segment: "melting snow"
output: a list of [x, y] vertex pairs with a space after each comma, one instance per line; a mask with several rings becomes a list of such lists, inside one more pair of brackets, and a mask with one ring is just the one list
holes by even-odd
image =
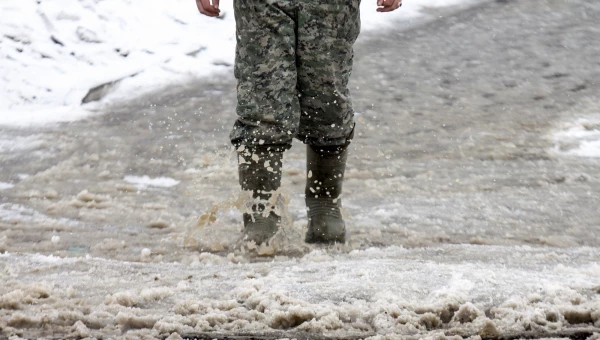
[[74, 226], [78, 224], [76, 221], [65, 218], [56, 219], [21, 205], [8, 203], [0, 204], [0, 221], [12, 223], [23, 223], [27, 222], [34, 223], [44, 223], [48, 225], [59, 224]]
[[279, 331], [302, 331], [328, 337], [384, 335], [394, 338], [408, 335], [440, 338], [444, 335], [517, 334], [533, 330], [550, 332], [599, 323], [600, 298], [596, 292], [600, 272], [597, 249], [587, 248], [560, 250], [551, 248], [448, 245], [434, 248], [410, 249], [395, 247], [354, 251], [347, 254], [337, 254], [326, 249], [314, 251], [301, 258], [276, 257], [271, 261], [251, 263], [233, 254], [222, 256], [205, 253], [190, 253], [190, 259], [177, 263], [136, 263], [92, 258], [62, 259], [53, 256], [14, 254], [9, 258], [0, 256], [0, 279], [7, 284], [0, 287], [0, 325], [12, 334], [23, 330], [31, 337], [51, 330], [53, 336], [72, 332], [77, 322], [95, 326], [85, 330], [88, 336], [138, 336], [148, 338], [164, 338], [174, 332], [182, 334], [212, 332], [268, 334]]
[[600, 115], [593, 115], [586, 118], [581, 118], [573, 122], [564, 125], [563, 129], [555, 133], [553, 137], [555, 142], [555, 146], [554, 150], [557, 154], [584, 157], [600, 158]]
[[[18, 151], [23, 151], [32, 150], [44, 146], [46, 142], [37, 136], [33, 135], [31, 136], [23, 136], [13, 137], [9, 139], [0, 138], [0, 153], [8, 153]], [[0, 123], [5, 120], [4, 116], [0, 110]]]
[[180, 182], [180, 181], [167, 177], [150, 178], [149, 176], [141, 176], [143, 177], [135, 176], [127, 176], [123, 179], [127, 182], [135, 185], [139, 189], [145, 189], [150, 186], [155, 187], [163, 187], [167, 188], [177, 186]]
[[14, 187], [14, 185], [10, 183], [2, 182], [0, 182], [0, 190], [4, 190], [9, 189], [13, 187]]

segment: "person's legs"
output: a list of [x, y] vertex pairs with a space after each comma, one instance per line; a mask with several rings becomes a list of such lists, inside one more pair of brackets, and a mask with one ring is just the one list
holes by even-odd
[[296, 50], [297, 58], [298, 87], [301, 114], [299, 131], [297, 137], [306, 144], [321, 146], [338, 146], [347, 144], [354, 128], [353, 111], [348, 88], [348, 81], [352, 70], [353, 54], [353, 45], [360, 31], [359, 0], [299, 0], [297, 44]]
[[353, 46], [360, 30], [359, 0], [331, 0], [326, 2], [317, 0], [300, 0], [298, 14], [297, 52], [298, 84], [301, 114], [299, 131], [297, 137], [307, 144], [307, 180], [305, 193], [309, 224], [306, 239], [307, 243], [322, 243], [345, 242], [346, 229], [340, 210], [343, 179], [346, 165], [348, 146], [353, 136], [353, 111], [348, 88], [348, 82], [352, 68]]
[[297, 90], [296, 59], [296, 26], [294, 1], [286, 0], [234, 0], [234, 9], [236, 20], [236, 56], [234, 72], [237, 82], [237, 118], [230, 136], [233, 145], [258, 146], [284, 146], [289, 148], [298, 128], [300, 112]]
[[[306, 202], [309, 209], [309, 229], [306, 242], [343, 242], [345, 238], [345, 226], [340, 213], [340, 197], [348, 146], [354, 128], [352, 108], [347, 87], [352, 65], [353, 52], [352, 46], [360, 31], [359, 0], [234, 0], [237, 34], [235, 75], [238, 80], [238, 117], [230, 136], [240, 155], [240, 181], [243, 190], [252, 191], [254, 197], [265, 200], [279, 187], [281, 174], [281, 157], [284, 150], [290, 147], [294, 136], [307, 144], [307, 169], [310, 177], [306, 187]], [[253, 213], [244, 216], [245, 231], [248, 238], [260, 243], [267, 240], [277, 228], [279, 217], [263, 210], [264, 205], [256, 204]]]
[[238, 81], [237, 90], [238, 103], [237, 108], [238, 117], [230, 135], [231, 141], [237, 148], [239, 156], [239, 177], [242, 190], [251, 191], [257, 202], [253, 205], [252, 212], [244, 214], [244, 226], [245, 240], [254, 241], [258, 244], [268, 241], [276, 232], [281, 218], [270, 210], [268, 202], [273, 192], [279, 188], [281, 180], [281, 163], [283, 152], [291, 146], [292, 139], [297, 132], [300, 112], [296, 88], [295, 23], [293, 16], [295, 12], [292, 2], [288, 0], [234, 0], [237, 44], [236, 49], [235, 75]]

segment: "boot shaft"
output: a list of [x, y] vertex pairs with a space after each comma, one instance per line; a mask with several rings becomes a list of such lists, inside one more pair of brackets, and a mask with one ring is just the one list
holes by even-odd
[[281, 185], [282, 165], [283, 150], [278, 148], [270, 147], [242, 147], [238, 152], [238, 162], [239, 180], [242, 190], [248, 191], [252, 191], [254, 198], [269, 199], [272, 192], [276, 191]]
[[238, 150], [238, 162], [239, 180], [242, 190], [247, 191], [251, 191], [254, 201], [250, 209], [243, 214], [244, 230], [244, 241], [253, 241], [257, 244], [266, 243], [274, 236], [278, 229], [281, 219], [273, 210], [269, 202], [273, 194], [281, 185], [282, 165], [283, 149], [271, 147], [240, 147]]
[[347, 157], [347, 146], [320, 147], [307, 146], [307, 180], [305, 192], [308, 220], [308, 229], [305, 240], [308, 243], [344, 243], [346, 239], [346, 229], [341, 210], [341, 196]]
[[329, 146], [325, 147], [308, 145], [307, 148], [307, 180], [305, 192], [307, 199], [312, 198], [324, 198], [338, 199], [342, 192], [342, 187], [347, 159], [347, 153], [348, 146]]

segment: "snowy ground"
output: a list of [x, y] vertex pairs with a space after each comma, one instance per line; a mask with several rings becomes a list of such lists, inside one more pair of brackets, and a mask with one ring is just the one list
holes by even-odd
[[600, 159], [595, 148], [600, 118], [600, 45], [595, 43], [599, 34], [600, 4], [592, 0], [495, 1], [458, 12], [452, 9], [428, 10], [438, 20], [411, 24], [408, 30], [366, 31], [356, 49], [357, 60], [352, 82], [358, 125], [346, 179], [344, 204], [350, 231], [350, 242], [343, 246], [321, 248], [302, 244], [306, 219], [301, 194], [305, 178], [303, 147], [296, 144], [286, 156], [283, 194], [287, 199], [288, 223], [270, 248], [235, 247], [240, 227], [235, 159], [226, 137], [234, 118], [235, 92], [231, 75], [180, 84], [106, 108], [103, 114], [70, 123], [17, 128], [3, 127], [0, 136], [0, 251], [0, 336], [47, 337], [165, 337], [174, 334], [256, 334], [272, 338], [362, 338], [372, 336], [435, 338], [461, 336], [538, 337], [575, 334], [582, 338], [600, 330], [600, 212]]

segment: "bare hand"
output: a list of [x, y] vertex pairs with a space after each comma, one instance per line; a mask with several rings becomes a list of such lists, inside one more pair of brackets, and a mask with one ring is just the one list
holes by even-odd
[[395, 10], [402, 6], [402, 0], [377, 0], [377, 6], [380, 6], [377, 9], [378, 12], [390, 12]]
[[211, 17], [215, 17], [219, 16], [220, 12], [219, 5], [219, 0], [212, 0], [212, 4], [211, 5], [210, 0], [196, 0], [196, 3], [199, 11], [203, 14]]

